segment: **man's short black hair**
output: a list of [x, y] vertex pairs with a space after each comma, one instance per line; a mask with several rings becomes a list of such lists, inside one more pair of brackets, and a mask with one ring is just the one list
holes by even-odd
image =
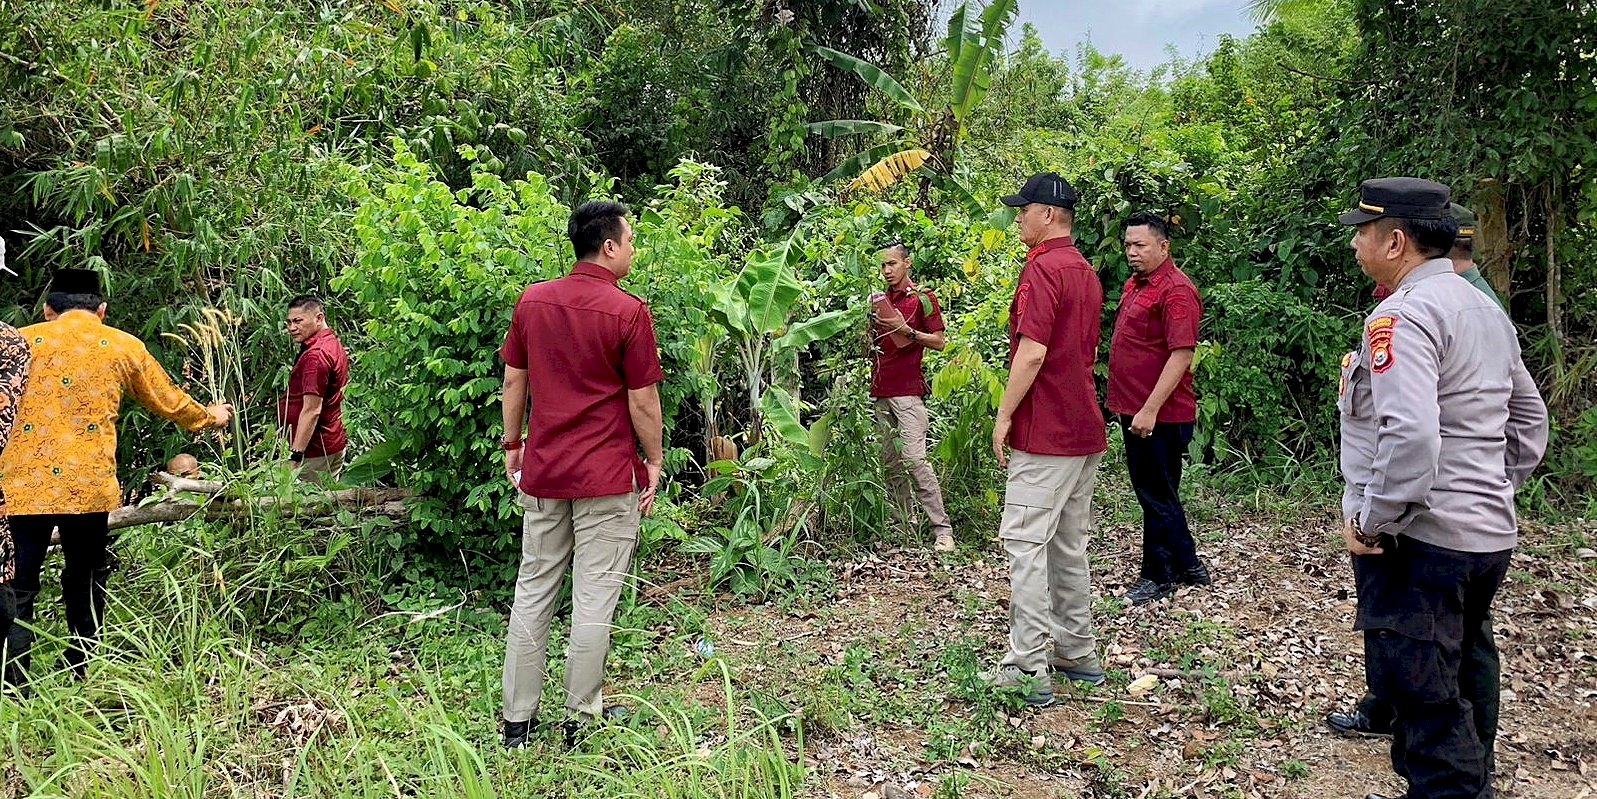
[[1131, 227], [1142, 226], [1148, 227], [1153, 234], [1163, 240], [1169, 241], [1169, 230], [1168, 223], [1160, 216], [1147, 212], [1135, 212], [1123, 224], [1122, 228], [1123, 232]]
[[878, 252], [883, 253], [894, 250], [898, 251], [899, 256], [906, 259], [910, 257], [910, 251], [906, 244], [901, 240], [890, 240], [880, 247]]
[[1451, 250], [1457, 237], [1458, 222], [1450, 216], [1438, 219], [1414, 219], [1394, 217], [1386, 217], [1379, 221], [1386, 225], [1388, 230], [1403, 230], [1414, 243], [1418, 252], [1429, 258], [1443, 257]]
[[623, 233], [622, 219], [630, 215], [629, 207], [621, 202], [598, 200], [583, 203], [572, 212], [568, 224], [568, 236], [573, 246], [575, 258], [583, 259], [598, 253], [606, 239], [621, 242]]
[[1464, 258], [1473, 259], [1475, 249], [1473, 237], [1459, 236], [1454, 239], [1449, 255]]
[[298, 309], [307, 309], [318, 312], [323, 312], [325, 308], [323, 301], [318, 297], [314, 295], [298, 295], [289, 300], [287, 306], [287, 310], [292, 311]]
[[98, 294], [52, 292], [46, 295], [46, 305], [58, 314], [74, 310], [96, 311], [106, 301]]

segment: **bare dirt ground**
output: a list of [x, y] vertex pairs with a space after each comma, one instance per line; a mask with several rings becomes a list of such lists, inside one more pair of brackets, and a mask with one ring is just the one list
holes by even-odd
[[[1362, 797], [1369, 790], [1400, 794], [1403, 784], [1390, 772], [1385, 739], [1347, 739], [1333, 735], [1321, 722], [1326, 711], [1350, 705], [1363, 691], [1360, 637], [1351, 630], [1354, 607], [1350, 570], [1331, 512], [1319, 516], [1263, 521], [1242, 516], [1208, 521], [1200, 549], [1217, 583], [1135, 610], [1118, 599], [1135, 575], [1138, 531], [1128, 522], [1103, 524], [1094, 544], [1095, 617], [1111, 680], [1094, 690], [1061, 688], [1059, 705], [1038, 712], [988, 700], [972, 678], [972, 663], [988, 668], [1001, 656], [1007, 633], [1008, 572], [995, 542], [944, 559], [914, 547], [832, 564], [837, 576], [835, 596], [768, 606], [731, 608], [710, 618], [708, 627], [740, 685], [802, 708], [806, 733], [803, 749], [819, 797], [879, 799], [920, 796], [1021, 797]], [[1548, 527], [1529, 524], [1495, 609], [1504, 688], [1496, 786], [1504, 797], [1583, 799], [1597, 792], [1597, 559], [1586, 542], [1597, 540], [1597, 526], [1588, 523]], [[1131, 682], [1150, 673], [1158, 683], [1146, 691]]]

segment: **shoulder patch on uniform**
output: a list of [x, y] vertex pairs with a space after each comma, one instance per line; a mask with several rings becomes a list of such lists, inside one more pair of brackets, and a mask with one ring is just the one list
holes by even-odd
[[1347, 387], [1347, 377], [1346, 370], [1352, 365], [1355, 355], [1353, 351], [1346, 352], [1341, 360], [1341, 367], [1339, 385], [1339, 396], [1345, 395]]
[[1398, 317], [1389, 315], [1384, 315], [1372, 319], [1366, 326], [1367, 339], [1369, 346], [1371, 371], [1377, 374], [1384, 373], [1395, 361], [1393, 342]]
[[1021, 283], [1017, 289], [1015, 299], [1015, 309], [1013, 315], [1015, 324], [1018, 325], [1027, 307], [1031, 287], [1030, 283]]

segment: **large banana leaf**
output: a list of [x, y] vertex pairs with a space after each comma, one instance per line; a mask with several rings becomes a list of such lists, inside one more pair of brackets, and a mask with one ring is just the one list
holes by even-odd
[[1018, 11], [1018, 0], [992, 0], [982, 11], [979, 29], [973, 29], [964, 3], [951, 19], [947, 44], [953, 65], [953, 80], [950, 107], [962, 130], [971, 112], [981, 101], [989, 90], [991, 79], [991, 66], [1000, 54], [1004, 45], [1004, 37]]
[[809, 132], [828, 138], [836, 138], [841, 136], [865, 133], [876, 133], [888, 135], [894, 135], [905, 130], [900, 126], [883, 122], [868, 120], [840, 119], [806, 123]]
[[750, 323], [746, 299], [737, 291], [737, 279], [711, 288], [711, 303], [708, 309], [711, 319], [729, 332], [741, 333], [746, 336], [754, 334]]
[[823, 313], [793, 325], [787, 332], [772, 343], [773, 352], [781, 351], [791, 348], [801, 348], [816, 341], [828, 339], [862, 323], [863, 311], [852, 309], [843, 309]]
[[816, 458], [823, 458], [832, 438], [833, 425], [836, 418], [828, 411], [810, 427], [808, 434], [810, 454]]
[[888, 143], [871, 147], [846, 159], [821, 178], [821, 182], [830, 182], [842, 179], [853, 179], [883, 158], [902, 149], [902, 144]]
[[929, 152], [920, 148], [911, 148], [889, 154], [851, 181], [847, 188], [853, 190], [863, 187], [878, 191], [882, 191], [921, 167], [931, 157]]
[[945, 44], [949, 64], [959, 64], [967, 41], [975, 38], [970, 35], [968, 17], [968, 2], [961, 2], [955, 9], [949, 18], [948, 31]]
[[804, 288], [795, 275], [792, 264], [797, 260], [799, 245], [793, 236], [777, 244], [760, 248], [751, 253], [745, 267], [736, 280], [735, 292], [742, 301], [746, 322], [745, 332], [761, 334], [773, 333], [785, 326], [789, 314], [802, 293]]
[[802, 425], [793, 399], [785, 390], [773, 386], [766, 391], [761, 399], [761, 411], [766, 423], [782, 438], [803, 451], [809, 451], [811, 444], [809, 431]]
[[986, 210], [966, 184], [957, 175], [937, 173], [931, 177], [933, 185], [946, 194], [959, 201], [973, 217], [980, 217]]
[[816, 53], [836, 67], [855, 74], [871, 87], [878, 89], [906, 109], [917, 114], [924, 114], [924, 110], [914, 96], [895, 79], [879, 67], [856, 57], [824, 46], [816, 46]]

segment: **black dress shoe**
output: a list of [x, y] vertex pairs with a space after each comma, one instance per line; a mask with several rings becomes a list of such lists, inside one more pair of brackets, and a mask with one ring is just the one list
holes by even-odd
[[1208, 569], [1203, 563], [1199, 562], [1197, 565], [1176, 575], [1174, 582], [1185, 585], [1200, 586], [1206, 586], [1211, 585], [1213, 581]]
[[1356, 709], [1348, 713], [1334, 712], [1327, 715], [1326, 720], [1327, 725], [1334, 731], [1340, 734], [1354, 736], [1369, 736], [1376, 737], [1389, 736], [1393, 733], [1389, 724], [1377, 724], [1362, 710]]
[[504, 746], [511, 750], [526, 747], [530, 731], [534, 724], [534, 720], [527, 721], [517, 722], [505, 721], [504, 726]]
[[1388, 797], [1387, 795], [1376, 793], [1371, 793], [1366, 795], [1365, 799], [1407, 799], [1407, 794], [1395, 795]]
[[1172, 595], [1179, 587], [1174, 583], [1157, 583], [1148, 579], [1142, 579], [1127, 592], [1126, 599], [1134, 606], [1140, 606]]
[[615, 724], [623, 723], [628, 717], [630, 712], [626, 706], [620, 705], [610, 705], [602, 708], [600, 716], [596, 718], [585, 714], [579, 714], [564, 721], [561, 726], [567, 748], [574, 748], [582, 739], [587, 728], [595, 722]]

